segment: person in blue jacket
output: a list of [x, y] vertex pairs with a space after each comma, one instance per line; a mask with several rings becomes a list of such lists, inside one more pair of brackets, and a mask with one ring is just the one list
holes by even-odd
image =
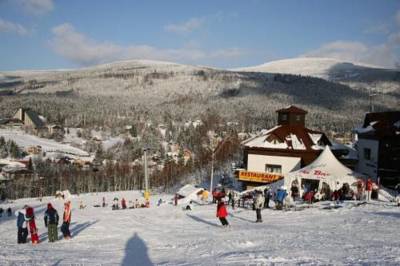
[[283, 203], [287, 195], [286, 189], [283, 187], [282, 187], [278, 189], [276, 195], [276, 209], [281, 210], [283, 206]]

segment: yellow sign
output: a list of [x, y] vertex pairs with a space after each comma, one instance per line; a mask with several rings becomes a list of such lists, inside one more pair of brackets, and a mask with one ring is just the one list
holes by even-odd
[[244, 181], [248, 181], [264, 183], [271, 183], [279, 180], [283, 178], [283, 176], [282, 175], [272, 174], [260, 172], [243, 171], [239, 171], [239, 180]]

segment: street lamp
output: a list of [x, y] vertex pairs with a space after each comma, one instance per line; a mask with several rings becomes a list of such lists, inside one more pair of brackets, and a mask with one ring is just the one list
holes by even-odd
[[214, 162], [215, 152], [214, 149], [212, 153], [211, 164], [211, 170], [210, 185], [210, 195], [212, 196], [213, 179], [214, 171]]
[[[212, 149], [211, 164], [211, 168], [210, 185], [210, 194], [212, 198], [213, 179], [214, 177], [214, 165], [215, 155], [219, 150], [225, 143], [226, 141], [231, 140], [232, 137], [231, 136], [227, 138], [218, 143], [215, 149], [214, 148], [215, 145], [212, 145]], [[212, 143], [214, 143], [213, 141]], [[214, 139], [213, 140], [214, 142]]]
[[149, 202], [150, 196], [149, 190], [148, 173], [147, 156], [147, 150], [150, 150], [147, 147], [143, 149], [144, 153], [144, 165], [145, 183], [145, 188], [144, 197], [147, 203]]

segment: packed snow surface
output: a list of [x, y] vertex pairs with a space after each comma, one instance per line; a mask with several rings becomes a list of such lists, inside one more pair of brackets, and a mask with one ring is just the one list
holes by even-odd
[[21, 130], [13, 129], [0, 129], [0, 136], [3, 136], [7, 140], [13, 140], [19, 146], [25, 149], [31, 146], [41, 146], [42, 151], [49, 152], [56, 152], [70, 154], [78, 156], [89, 156], [88, 153], [80, 149], [71, 146], [66, 144], [62, 144], [50, 139], [42, 138], [32, 135], [27, 134]]
[[[42, 202], [35, 199], [21, 199], [9, 204], [1, 203], [2, 208], [10, 206], [14, 209], [29, 204], [35, 207], [41, 243], [35, 246], [30, 244], [16, 245], [16, 232], [15, 217], [0, 217], [0, 265], [272, 265], [314, 264], [323, 265], [369, 265], [400, 265], [400, 231], [398, 227], [400, 220], [400, 208], [388, 203], [374, 201], [357, 207], [354, 202], [345, 202], [339, 209], [323, 209], [321, 204], [300, 210], [282, 211], [267, 209], [262, 210], [263, 223], [255, 223], [255, 212], [249, 209], [228, 209], [230, 228], [223, 228], [215, 216], [215, 205], [195, 205], [193, 211], [185, 211], [166, 202], [158, 207], [154, 204], [160, 197], [166, 200], [171, 199], [172, 195], [152, 196], [152, 207], [140, 209], [111, 210], [110, 204], [114, 197], [125, 197], [127, 201], [142, 197], [139, 192], [117, 192], [81, 195], [73, 198], [72, 221], [71, 228], [73, 237], [70, 241], [62, 239], [55, 243], [48, 243], [46, 229], [43, 223], [43, 214], [47, 203], [52, 202], [62, 216], [62, 201], [51, 198], [44, 198]], [[100, 203], [104, 195], [109, 205], [104, 208], [92, 206]], [[85, 209], [78, 209], [80, 201], [87, 205]]]

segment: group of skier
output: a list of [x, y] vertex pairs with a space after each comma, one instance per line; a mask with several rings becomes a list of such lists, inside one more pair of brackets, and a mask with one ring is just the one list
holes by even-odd
[[[16, 211], [15, 215], [17, 218], [17, 226], [18, 230], [17, 237], [17, 243], [20, 244], [26, 243], [28, 235], [30, 232], [32, 244], [38, 244], [39, 240], [38, 229], [36, 225], [35, 216], [33, 207], [26, 205], [21, 209]], [[49, 242], [54, 242], [58, 240], [58, 236], [57, 229], [59, 221], [59, 216], [57, 211], [50, 202], [48, 203], [47, 208], [44, 215], [44, 223], [48, 230], [48, 238]], [[71, 220], [71, 202], [67, 200], [64, 204], [63, 223], [61, 227], [61, 231], [65, 239], [71, 238], [71, 234], [69, 228]]]
[[[253, 200], [253, 208], [256, 212], [256, 223], [261, 223], [262, 219], [261, 210], [264, 208], [269, 208], [269, 202], [273, 195], [268, 187], [263, 190], [257, 189], [251, 192], [251, 197]], [[224, 201], [225, 195], [225, 190], [222, 188], [213, 190], [213, 199], [217, 204], [217, 211], [216, 215], [219, 219], [223, 227], [230, 226], [226, 218], [228, 215], [227, 207]], [[288, 194], [287, 193], [285, 187], [280, 187], [275, 194], [275, 205], [278, 210], [283, 208], [282, 207], [285, 199]], [[232, 209], [234, 209], [235, 205], [238, 200], [234, 192], [230, 191], [228, 194], [228, 205], [232, 204]]]
[[[8, 217], [10, 217], [12, 215], [12, 211], [11, 207], [8, 207], [6, 211]], [[5, 212], [3, 208], [0, 207], [0, 219], [2, 217], [4, 212]]]
[[[121, 205], [119, 205], [119, 199], [116, 197], [113, 199], [112, 210], [127, 209], [144, 208], [148, 208], [150, 205], [149, 201], [145, 200], [147, 201], [140, 203], [138, 199], [135, 199], [135, 202], [129, 200], [130, 206], [127, 205], [127, 200], [126, 202], [125, 198], [122, 198], [121, 203]], [[103, 200], [102, 207], [108, 206], [107, 205], [105, 201], [105, 197], [103, 197]]]

